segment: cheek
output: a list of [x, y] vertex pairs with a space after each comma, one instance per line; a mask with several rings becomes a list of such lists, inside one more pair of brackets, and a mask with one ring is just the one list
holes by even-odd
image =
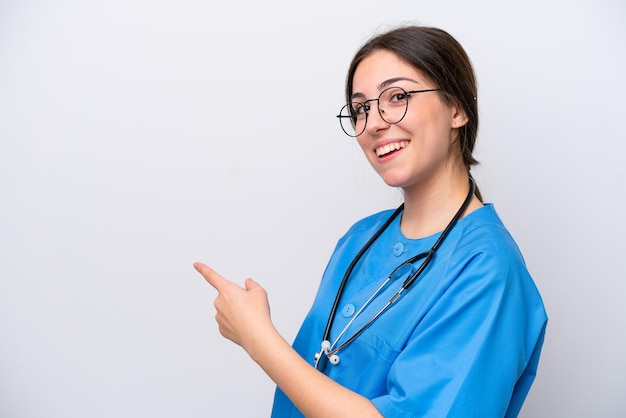
[[371, 138], [363, 138], [367, 135], [365, 133], [356, 139], [362, 152], [368, 162], [374, 167], [377, 160], [376, 154], [372, 151], [371, 142]]
[[364, 138], [366, 134], [365, 133], [357, 137], [357, 142], [363, 152], [366, 152], [367, 148], [366, 147], [367, 140]]
[[404, 119], [399, 123], [403, 123], [404, 129], [419, 137], [423, 137], [425, 141], [437, 143], [442, 142], [449, 144], [451, 142], [452, 130], [450, 124], [442, 113], [423, 112]]

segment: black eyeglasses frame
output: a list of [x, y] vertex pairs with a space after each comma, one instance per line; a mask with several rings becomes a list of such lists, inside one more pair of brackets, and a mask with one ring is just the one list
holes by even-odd
[[[374, 101], [379, 103], [380, 99], [385, 92], [392, 89], [401, 89], [407, 97], [407, 101], [404, 113], [401, 118], [394, 122], [387, 121], [381, 110], [380, 106], [377, 106], [378, 112], [382, 120], [390, 124], [396, 124], [403, 120], [408, 110], [408, 98], [415, 94], [436, 91], [440, 91], [440, 88], [415, 90], [406, 91], [400, 87], [393, 86], [381, 91], [377, 99], [369, 99], [362, 102], [351, 102], [346, 104], [341, 108], [340, 113], [335, 116], [339, 119], [340, 125], [345, 134], [351, 137], [358, 137], [364, 132], [367, 125], [367, 120], [371, 106], [367, 104]], [[356, 126], [355, 121], [356, 117], [349, 115], [344, 115], [342, 114], [346, 108], [351, 115], [352, 111], [349, 109], [352, 109], [352, 103], [358, 103], [365, 107], [365, 122], [362, 129], [359, 133], [351, 134], [344, 127], [342, 121], [343, 118], [351, 119], [351, 123], [353, 127]]]

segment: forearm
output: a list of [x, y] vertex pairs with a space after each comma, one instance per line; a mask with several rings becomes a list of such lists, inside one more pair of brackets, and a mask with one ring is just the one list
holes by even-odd
[[325, 418], [340, 417], [382, 417], [371, 402], [366, 398], [340, 385], [318, 371], [304, 360], [280, 335], [275, 329], [271, 328], [265, 333], [252, 341], [245, 349], [251, 356], [306, 417], [321, 417]]

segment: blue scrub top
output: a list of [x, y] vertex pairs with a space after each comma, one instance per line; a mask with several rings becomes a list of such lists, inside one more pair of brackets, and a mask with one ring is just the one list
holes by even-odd
[[[331, 379], [371, 400], [384, 417], [516, 417], [535, 377], [547, 321], [543, 303], [517, 246], [490, 203], [458, 221], [435, 255], [431, 263], [415, 284], [362, 334], [338, 353], [340, 361], [338, 365], [327, 364], [324, 371]], [[412, 256], [430, 249], [441, 233], [421, 239], [408, 239], [402, 235], [399, 216], [378, 239], [357, 264], [344, 290], [329, 340], [334, 341], [352, 317], [392, 271], [401, 263]], [[393, 212], [384, 211], [357, 222], [339, 241], [324, 273], [316, 298], [293, 344], [294, 349], [313, 365], [339, 285], [348, 266], [360, 249]], [[345, 341], [376, 313], [402, 285], [401, 279], [393, 281], [358, 315], [339, 342]], [[277, 388], [271, 417], [279, 418], [303, 416], [281, 390]]]

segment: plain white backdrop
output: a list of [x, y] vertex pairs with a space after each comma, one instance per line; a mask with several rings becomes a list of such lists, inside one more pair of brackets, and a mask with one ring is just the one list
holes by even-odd
[[268, 289], [275, 325], [291, 341], [307, 311], [334, 244], [352, 223], [369, 213], [398, 205], [401, 193], [386, 187], [368, 166], [356, 144], [342, 133], [335, 117], [342, 103], [345, 72], [354, 51], [372, 34], [403, 22], [431, 25], [446, 29], [463, 44], [474, 63], [479, 82], [480, 127], [476, 176], [487, 201], [493, 202], [519, 244], [542, 295], [550, 318], [539, 373], [521, 415], [525, 417], [621, 417], [626, 409], [626, 337], [625, 190], [626, 4], [619, 0], [575, 1], [319, 1], [300, 4], [286, 1], [112, 0], [0, 0], [0, 416], [9, 418], [56, 417], [268, 417], [274, 386], [240, 348], [221, 338], [213, 319], [215, 291], [191, 268], [194, 261], [204, 261], [238, 283], [251, 276]]

